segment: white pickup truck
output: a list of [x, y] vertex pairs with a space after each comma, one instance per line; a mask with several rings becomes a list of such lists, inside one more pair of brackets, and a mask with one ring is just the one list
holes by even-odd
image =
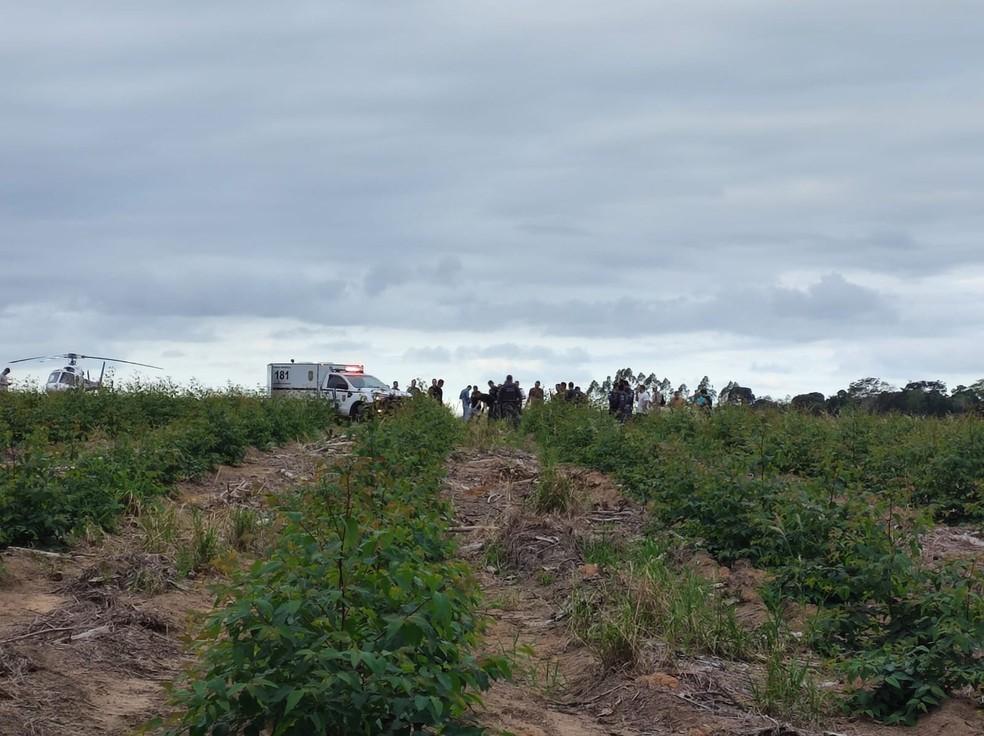
[[271, 396], [312, 397], [327, 399], [332, 402], [341, 414], [356, 419], [363, 417], [365, 413], [381, 407], [384, 401], [408, 395], [402, 392], [391, 388], [377, 378], [364, 372], [364, 366], [359, 364], [319, 363], [290, 363], [268, 363], [268, 391]]

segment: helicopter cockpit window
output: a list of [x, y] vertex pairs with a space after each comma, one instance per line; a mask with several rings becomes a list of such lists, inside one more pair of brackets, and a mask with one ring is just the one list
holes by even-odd
[[60, 372], [58, 371], [53, 371], [49, 376], [46, 383], [57, 383], [59, 378]]
[[76, 383], [76, 378], [72, 373], [63, 372], [60, 377], [59, 382], [62, 384], [74, 386]]

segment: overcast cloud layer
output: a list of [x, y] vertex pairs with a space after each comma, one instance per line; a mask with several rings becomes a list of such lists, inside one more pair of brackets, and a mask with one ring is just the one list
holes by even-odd
[[984, 6], [976, 2], [617, 2], [314, 2], [112, 3], [0, 2], [0, 360], [72, 350], [158, 363], [179, 379], [260, 384], [266, 362], [289, 359], [360, 360], [386, 380], [443, 374], [454, 387], [515, 371], [528, 383], [601, 377], [624, 365], [691, 383], [708, 373], [718, 386], [733, 378], [761, 393], [831, 392], [862, 375], [969, 382], [984, 376]]

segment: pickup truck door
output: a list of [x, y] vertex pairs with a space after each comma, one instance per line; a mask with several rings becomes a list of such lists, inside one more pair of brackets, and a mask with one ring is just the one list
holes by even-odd
[[326, 387], [330, 397], [337, 409], [343, 413], [347, 413], [349, 407], [351, 391], [347, 382], [341, 375], [333, 374], [329, 376]]

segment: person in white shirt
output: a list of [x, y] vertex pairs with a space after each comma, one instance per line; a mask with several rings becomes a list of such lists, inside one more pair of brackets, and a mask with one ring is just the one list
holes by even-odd
[[639, 385], [637, 388], [636, 404], [635, 411], [638, 414], [647, 414], [650, 410], [652, 403], [652, 396], [648, 390], [644, 385]]

